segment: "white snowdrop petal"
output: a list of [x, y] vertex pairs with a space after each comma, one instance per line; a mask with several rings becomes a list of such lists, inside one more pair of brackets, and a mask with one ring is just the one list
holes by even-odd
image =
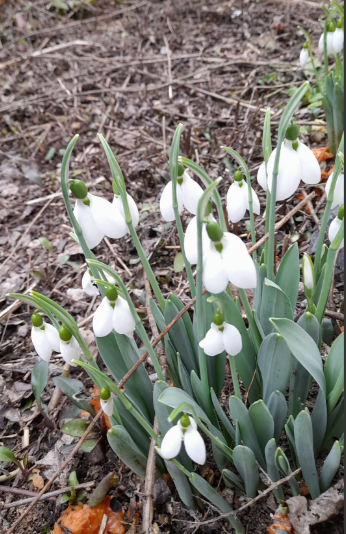
[[235, 356], [241, 352], [242, 348], [242, 338], [240, 333], [238, 329], [234, 326], [224, 322], [223, 341], [226, 352], [231, 356]]
[[342, 28], [336, 28], [336, 29], [333, 36], [333, 49], [336, 54], [342, 52], [344, 43], [344, 29]]
[[315, 284], [314, 283], [314, 279], [312, 267], [309, 259], [305, 254], [303, 257], [303, 277], [304, 285], [305, 285], [307, 289], [313, 289]]
[[44, 323], [46, 336], [48, 340], [52, 350], [56, 352], [60, 352], [60, 339], [59, 334], [57, 330], [54, 326], [47, 323]]
[[181, 186], [183, 204], [188, 211], [194, 215], [198, 214], [197, 213], [198, 203], [200, 199], [203, 194], [203, 190], [200, 185], [191, 178], [188, 173], [184, 172], [183, 177], [183, 182]]
[[[344, 175], [342, 172], [338, 177], [335, 188], [334, 193], [334, 198], [332, 204], [332, 209], [333, 209], [344, 204]], [[328, 179], [325, 190], [328, 197], [334, 175], [334, 172]]]
[[304, 69], [308, 61], [309, 57], [309, 51], [307, 48], [303, 48], [300, 53], [300, 64], [302, 69]]
[[175, 458], [180, 452], [182, 444], [183, 433], [180, 427], [176, 425], [169, 430], [164, 437], [161, 445], [160, 454], [164, 459], [169, 460]]
[[263, 162], [260, 167], [257, 174], [257, 180], [259, 184], [263, 189], [265, 191], [267, 191], [267, 178], [266, 173], [265, 162]]
[[320, 52], [323, 53], [324, 51], [324, 33], [322, 33], [321, 37], [320, 35], [319, 43], [318, 47]]
[[[134, 227], [137, 227], [139, 223], [139, 213], [138, 208], [132, 196], [128, 194], [127, 195], [127, 199], [131, 215], [132, 221]], [[121, 197], [118, 197], [115, 195], [113, 202], [114, 205], [118, 206], [120, 213], [124, 220], [126, 219], [125, 217], [125, 213], [123, 203]]]
[[[279, 172], [277, 180], [277, 191], [276, 200], [279, 201], [286, 200], [296, 192], [300, 184], [302, 173], [300, 160], [296, 151], [290, 146], [283, 143], [280, 155]], [[274, 166], [277, 148], [275, 149], [271, 155], [268, 162], [268, 186], [270, 193], [272, 190], [272, 183]]]
[[199, 344], [199, 345], [204, 351], [206, 355], [213, 357], [223, 353], [225, 349], [224, 344], [223, 336], [221, 331], [211, 328], [207, 333], [205, 337]]
[[222, 292], [226, 290], [228, 282], [227, 276], [223, 262], [221, 254], [216, 250], [214, 244], [211, 243], [208, 251], [206, 251], [203, 264], [204, 264], [203, 273], [203, 282], [206, 289], [211, 293], [217, 294]]
[[99, 292], [98, 288], [96, 284], [94, 285], [92, 280], [93, 280], [90, 274], [88, 268], [83, 275], [82, 280], [82, 287], [85, 293], [90, 296], [95, 296], [99, 295]]
[[328, 55], [333, 55], [334, 53], [334, 38], [335, 32], [327, 32], [327, 47]]
[[[332, 243], [341, 227], [342, 223], [342, 222], [337, 216], [331, 223], [329, 228], [328, 235], [328, 236], [330, 243]], [[339, 247], [339, 250], [343, 248], [344, 248], [344, 239]]]
[[244, 218], [247, 206], [246, 195], [243, 187], [239, 187], [238, 183], [234, 182], [230, 187], [227, 193], [227, 211], [229, 220], [233, 223], [236, 223], [240, 221]]
[[189, 427], [184, 435], [184, 444], [186, 452], [192, 461], [200, 465], [204, 465], [206, 461], [206, 447], [203, 439], [199, 432], [191, 427]]
[[[260, 213], [260, 203], [257, 194], [253, 188], [251, 188], [253, 205], [253, 210], [254, 214], [259, 215]], [[245, 181], [243, 187], [245, 188], [244, 190], [244, 194], [246, 201], [246, 208], [249, 212], [250, 211], [249, 204], [249, 193], [247, 185]]]
[[113, 328], [113, 308], [110, 303], [107, 297], [104, 297], [101, 303], [98, 307], [93, 318], [93, 330], [96, 337], [104, 337], [108, 335], [112, 332]]
[[122, 334], [127, 335], [135, 330], [135, 321], [131, 313], [128, 303], [120, 296], [118, 296], [115, 305], [113, 313], [113, 328], [118, 334]]
[[298, 141], [298, 147], [297, 152], [301, 165], [302, 176], [302, 180], [307, 184], [315, 185], [321, 182], [321, 169], [317, 159], [313, 152], [302, 142]]
[[127, 226], [123, 217], [118, 209], [112, 204], [103, 198], [89, 194], [90, 202], [93, 218], [99, 228], [103, 233], [105, 235], [110, 238], [117, 239], [123, 237], [127, 231]]
[[74, 214], [82, 230], [83, 236], [86, 242], [87, 246], [91, 249], [95, 248], [102, 240], [104, 236], [103, 232], [99, 228], [96, 224], [93, 218], [92, 212], [90, 206], [83, 204], [82, 200], [76, 199], [76, 202], [74, 210]]
[[[168, 222], [175, 220], [175, 216], [173, 206], [173, 185], [170, 181], [164, 188], [161, 196], [160, 203], [160, 209], [162, 217]], [[177, 193], [180, 186], [178, 184], [177, 189]], [[178, 211], [180, 212], [183, 210], [181, 205], [181, 210]]]
[[240, 255], [234, 257], [233, 261], [226, 262], [226, 266], [228, 278], [230, 282], [236, 286], [241, 289], [255, 289], [257, 286], [257, 273], [255, 265], [250, 255], [247, 252]]
[[100, 400], [101, 407], [104, 413], [109, 417], [111, 417], [113, 414], [114, 409], [113, 400], [111, 396], [107, 401], [105, 401], [101, 399]]
[[39, 327], [32, 326], [31, 332], [31, 336], [32, 342], [37, 353], [42, 360], [49, 362], [53, 351], [45, 332], [45, 330], [41, 330]]
[[66, 362], [67, 363], [73, 367], [76, 367], [76, 364], [72, 363], [72, 359], [78, 361], [80, 358], [80, 348], [78, 343], [74, 337], [72, 337], [70, 341], [68, 343], [64, 342], [66, 341], [60, 340], [60, 349], [61, 355]]
[[184, 240], [184, 246], [186, 257], [190, 264], [195, 265], [197, 264], [198, 258], [197, 234], [197, 217], [193, 217], [189, 223], [186, 229]]

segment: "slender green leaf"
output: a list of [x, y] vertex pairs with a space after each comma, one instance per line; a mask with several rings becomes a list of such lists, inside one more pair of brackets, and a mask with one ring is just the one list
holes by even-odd
[[274, 436], [277, 444], [279, 442], [285, 423], [287, 417], [288, 409], [286, 400], [284, 396], [281, 391], [274, 391], [268, 399], [267, 406], [273, 418], [274, 422]]
[[[289, 462], [285, 453], [281, 448], [277, 448], [275, 456], [275, 464], [278, 470], [285, 476], [291, 476], [292, 472]], [[288, 480], [293, 496], [299, 496], [299, 487], [296, 479], [297, 478], [293, 477]]]
[[[210, 424], [209, 419], [206, 414], [195, 401], [194, 399], [185, 392], [180, 389], [173, 387], [165, 390], [159, 398], [159, 402], [169, 406], [174, 409], [180, 406], [181, 404], [186, 403], [192, 406], [196, 412], [197, 416], [205, 423]], [[192, 413], [189, 414], [192, 415]]]
[[320, 479], [320, 489], [323, 494], [330, 486], [337, 472], [341, 462], [342, 452], [344, 447], [339, 443], [341, 442], [336, 441], [333, 446], [330, 452], [325, 461], [321, 472]]
[[[169, 336], [176, 352], [180, 353], [185, 366], [190, 374], [193, 369], [198, 369], [197, 362], [195, 355], [183, 318], [180, 318], [169, 331]], [[168, 299], [165, 308], [165, 320], [167, 325], [171, 323], [178, 313], [179, 311], [172, 300]]]
[[263, 398], [265, 403], [267, 403], [272, 393], [277, 390], [285, 394], [292, 371], [292, 358], [291, 353], [287, 344], [282, 336], [274, 333], [267, 336], [262, 343], [258, 355], [258, 365], [261, 372], [263, 383]]
[[250, 405], [249, 412], [259, 445], [264, 456], [266, 445], [270, 439], [274, 438], [274, 421], [272, 416], [269, 410], [262, 400], [260, 400]]
[[43, 237], [41, 237], [38, 239], [41, 244], [48, 250], [52, 253], [53, 249], [52, 250], [52, 246], [50, 242], [47, 238]]
[[234, 464], [240, 474], [245, 486], [245, 489], [247, 497], [252, 499], [256, 497], [259, 481], [259, 473], [256, 461], [253, 451], [247, 447], [241, 446], [236, 446], [233, 452], [233, 458]]
[[211, 391], [211, 396], [215, 411], [223, 426], [225, 432], [227, 432], [231, 440], [234, 441], [235, 439], [235, 432], [233, 427], [228, 417], [221, 407], [217, 397], [213, 389]]
[[227, 469], [224, 469], [222, 473], [223, 477], [226, 487], [234, 488], [234, 487], [238, 489], [243, 493], [245, 493], [245, 487], [243, 482], [241, 478], [235, 473], [234, 472]]
[[46, 386], [48, 382], [49, 370], [49, 363], [45, 361], [41, 360], [36, 363], [32, 371], [31, 376], [31, 383], [37, 405], [39, 410], [41, 411], [41, 395]]
[[311, 417], [312, 424], [313, 430], [313, 436], [314, 452], [316, 458], [319, 455], [323, 441], [325, 437], [327, 427], [328, 417], [326, 399], [321, 389], [319, 391]]
[[194, 396], [191, 384], [190, 378], [184, 365], [181, 358], [179, 353], [177, 353], [178, 367], [179, 376], [181, 385], [182, 385], [182, 389], [185, 391], [192, 397]]
[[1, 446], [0, 447], [0, 461], [5, 462], [12, 462], [17, 463], [17, 460], [13, 452], [9, 449], [5, 447]]
[[339, 379], [340, 375], [344, 376], [344, 334], [342, 333], [334, 342], [329, 352], [324, 370], [326, 381], [327, 393], [328, 397], [334, 389]]
[[147, 458], [139, 449], [125, 428], [121, 426], [115, 426], [110, 430], [108, 431], [107, 436], [109, 444], [117, 456], [139, 477], [144, 480], [146, 473]]
[[[267, 471], [270, 478], [272, 482], [276, 482], [280, 480], [280, 474], [278, 469], [275, 463], [276, 445], [275, 439], [271, 439], [267, 444], [265, 450], [265, 455], [267, 467]], [[285, 499], [282, 487], [280, 485], [277, 489], [273, 490], [274, 495], [278, 503], [279, 501]]]
[[320, 494], [320, 490], [314, 456], [313, 439], [313, 432], [311, 418], [309, 414], [304, 410], [298, 414], [294, 424], [295, 441], [297, 454], [305, 481], [309, 489], [312, 499], [316, 499]]
[[265, 334], [268, 335], [274, 331], [273, 325], [270, 321], [271, 317], [280, 318], [287, 318], [293, 320], [293, 313], [290, 301], [288, 297], [280, 287], [269, 279], [265, 279], [263, 289], [261, 308], [260, 314], [262, 327]]
[[299, 254], [298, 245], [295, 244], [289, 248], [281, 262], [276, 278], [276, 283], [284, 292], [288, 297], [291, 304], [292, 310], [295, 310], [298, 296], [300, 276], [299, 263]]
[[193, 497], [191, 487], [188, 479], [185, 473], [182, 472], [176, 465], [169, 461], [165, 461], [165, 464], [168, 471], [173, 480], [175, 487], [178, 492], [180, 498], [186, 507], [190, 510], [196, 510], [196, 504]]

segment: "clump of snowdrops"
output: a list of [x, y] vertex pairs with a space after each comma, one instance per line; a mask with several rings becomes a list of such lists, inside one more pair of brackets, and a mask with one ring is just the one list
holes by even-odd
[[[324, 65], [322, 69], [317, 68], [317, 64], [313, 54], [310, 36], [306, 30], [300, 27], [306, 37], [306, 41], [303, 47], [300, 56], [300, 64], [302, 69], [306, 70], [307, 75], [314, 74], [318, 89], [318, 94], [315, 98], [322, 101], [327, 123], [329, 149], [335, 156], [344, 130], [344, 11], [343, 2], [339, 3], [333, 0], [330, 8], [323, 4], [327, 17], [324, 22], [324, 30], [320, 37], [318, 47], [318, 54], [323, 57]], [[329, 64], [331, 59], [334, 60], [334, 65]]]
[[[170, 151], [170, 180], [162, 193], [160, 208], [164, 221], [175, 220], [194, 306], [173, 325], [163, 338], [169, 381], [165, 376], [126, 286], [116, 271], [98, 260], [93, 251], [105, 236], [116, 239], [130, 233], [154, 294], [149, 306], [161, 333], [185, 306], [174, 293], [164, 297], [136, 233], [139, 216], [136, 204], [127, 192], [123, 174], [106, 140], [99, 134], [113, 178], [113, 203], [91, 194], [83, 182], [69, 179], [69, 162], [77, 137], [70, 142], [63, 160], [61, 178], [63, 196], [73, 229], [72, 237], [80, 244], [88, 264], [81, 283], [85, 292], [100, 299], [92, 324], [100, 357], [108, 372], [101, 371], [71, 315], [54, 301], [34, 291], [30, 296], [12, 294], [37, 309], [32, 317], [32, 341], [41, 359], [32, 372], [33, 387], [39, 407], [47, 417], [47, 408], [41, 404], [40, 396], [47, 382], [49, 361], [53, 351], [60, 353], [66, 363], [65, 376], [56, 378], [55, 383], [77, 407], [93, 413], [82, 383], [67, 376], [71, 365], [83, 367], [100, 391], [102, 409], [109, 416], [112, 426], [107, 435], [110, 446], [123, 462], [143, 480], [145, 476], [151, 437], [157, 445], [156, 478], [169, 471], [183, 504], [191, 509], [197, 509], [200, 495], [224, 513], [232, 513], [231, 507], [207, 481], [196, 472], [196, 465], [215, 462], [227, 487], [236, 488], [252, 499], [270, 481], [275, 482], [299, 467], [313, 499], [329, 487], [338, 468], [343, 448], [343, 419], [344, 393], [343, 334], [334, 341], [326, 359], [321, 356], [324, 315], [333, 279], [335, 256], [343, 244], [344, 224], [343, 199], [340, 190], [344, 169], [344, 142], [342, 138], [337, 155], [314, 261], [306, 254], [300, 259], [298, 244], [293, 244], [283, 257], [276, 276], [274, 270], [276, 202], [294, 196], [302, 180], [311, 185], [319, 184], [321, 173], [316, 158], [299, 137], [299, 127], [291, 120], [308, 87], [306, 82], [295, 94], [282, 114], [276, 148], [272, 151], [270, 109], [266, 115], [263, 134], [263, 165], [259, 168], [258, 181], [267, 193], [266, 228], [269, 233], [268, 241], [250, 255], [242, 239], [229, 231], [224, 213], [236, 224], [249, 212], [252, 245], [256, 245], [254, 214], [263, 209], [251, 185], [248, 167], [242, 157], [231, 148], [222, 147], [239, 165], [229, 188], [225, 213], [218, 191], [221, 178], [213, 181], [201, 167], [178, 153], [182, 126], [177, 127]], [[117, 386], [141, 356], [140, 344], [147, 350], [158, 378], [153, 385], [143, 364], [134, 372], [121, 389]], [[234, 394], [227, 399], [228, 406], [220, 403], [227, 359], [231, 370]], [[297, 323], [294, 319], [301, 274], [308, 306]], [[337, 204], [341, 208], [329, 231], [329, 245], [323, 244], [331, 208]], [[319, 391], [313, 407], [306, 402], [313, 382]], [[323, 450], [328, 453], [321, 472], [317, 472], [315, 460]], [[238, 534], [245, 531], [243, 525], [232, 514], [227, 517]], [[193, 216], [184, 233], [181, 215], [185, 210]], [[289, 484], [294, 495], [299, 494], [298, 481], [294, 476]], [[274, 491], [278, 502], [286, 497], [281, 486]], [[232, 295], [230, 282], [239, 289], [240, 300]], [[286, 441], [290, 446], [289, 459], [280, 445]], [[205, 441], [211, 442], [212, 450], [207, 456]], [[158, 435], [154, 430], [155, 416], [160, 430]], [[252, 306], [248, 296], [252, 291], [254, 295]], [[190, 264], [197, 266], [195, 275]], [[262, 470], [268, 475], [263, 481]]]

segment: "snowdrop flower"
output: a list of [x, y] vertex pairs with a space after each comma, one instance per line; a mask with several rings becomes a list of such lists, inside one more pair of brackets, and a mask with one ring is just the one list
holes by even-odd
[[[139, 223], [139, 213], [138, 208], [133, 198], [127, 193], [127, 200], [132, 220], [133, 227], [137, 227]], [[123, 203], [120, 195], [114, 194], [113, 205], [117, 213], [117, 217], [119, 215], [124, 221], [126, 228], [125, 234], [128, 231]]]
[[[234, 183], [230, 187], [227, 194], [227, 210], [229, 219], [232, 223], [236, 223], [243, 219], [247, 210], [250, 211], [249, 202], [249, 195], [248, 186], [243, 177], [242, 173], [238, 169], [234, 176]], [[255, 191], [251, 188], [252, 192], [253, 206], [253, 212], [258, 215], [260, 214], [260, 205], [258, 197]]]
[[[197, 217], [193, 217], [189, 223], [186, 230], [184, 240], [184, 246], [186, 257], [191, 265], [196, 265], [198, 261], [197, 222]], [[203, 251], [208, 251], [210, 244], [210, 239], [207, 232], [206, 227], [208, 222], [216, 222], [211, 212], [211, 201], [208, 204], [207, 212], [209, 212], [205, 217], [205, 222], [202, 223], [202, 239]]]
[[104, 387], [100, 390], [100, 401], [101, 407], [104, 413], [110, 418], [113, 414], [114, 409], [113, 400], [111, 396], [111, 394], [108, 388]]
[[49, 363], [53, 351], [60, 352], [60, 344], [59, 335], [55, 327], [49, 324], [44, 322], [42, 318], [38, 313], [34, 313], [31, 317], [33, 325], [31, 331], [31, 339], [36, 351], [40, 358]]
[[[329, 228], [329, 235], [328, 233], [329, 241], [332, 243], [337, 235], [342, 225], [342, 224], [344, 217], [344, 206], [343, 204], [340, 208], [338, 215], [331, 223], [330, 227]], [[344, 240], [342, 240], [338, 250], [344, 248]]]
[[[85, 293], [90, 296], [97, 296], [99, 295], [99, 291], [91, 270], [87, 269], [84, 274], [82, 278], [82, 287]], [[113, 283], [114, 283], [114, 278], [110, 275], [108, 273], [104, 273], [108, 282]]]
[[312, 298], [314, 294], [315, 284], [315, 279], [314, 268], [312, 260], [310, 256], [306, 253], [304, 253], [302, 265], [303, 281], [305, 289], [305, 293], [308, 298]]
[[162, 441], [161, 448], [157, 448], [158, 453], [166, 460], [170, 460], [177, 457], [179, 454], [182, 446], [182, 442], [184, 442], [186, 452], [192, 461], [200, 465], [204, 465], [206, 461], [206, 448], [203, 439], [197, 429], [197, 425], [193, 418], [186, 415], [184, 415], [180, 420], [177, 425], [171, 428], [166, 434]]
[[[276, 201], [286, 200], [296, 192], [302, 180], [307, 184], [315, 185], [319, 183], [321, 179], [321, 170], [318, 162], [312, 151], [303, 143], [298, 139], [299, 131], [299, 127], [295, 124], [291, 124], [288, 128], [286, 134], [286, 138], [282, 145], [281, 149], [279, 165], [279, 172], [277, 180], [277, 190]], [[275, 149], [270, 156], [268, 163], [268, 187], [271, 192], [272, 189], [273, 173], [277, 149]]]
[[207, 333], [205, 337], [199, 344], [199, 345], [204, 351], [207, 356], [216, 356], [225, 351], [231, 356], [235, 356], [241, 352], [242, 348], [242, 338], [238, 329], [232, 325], [225, 322], [223, 316], [220, 312], [214, 313], [214, 315], [210, 330]]
[[[337, 180], [334, 192], [334, 196], [331, 208], [333, 209], [344, 204], [344, 173], [340, 173]], [[329, 194], [334, 176], [334, 173], [330, 175], [326, 184], [325, 191], [328, 198]]]
[[78, 366], [74, 363], [72, 363], [72, 359], [73, 360], [79, 361], [81, 352], [80, 346], [75, 338], [71, 333], [65, 326], [61, 326], [59, 330], [60, 344], [60, 349], [61, 355], [67, 364], [72, 365], [70, 366], [74, 367]]
[[133, 317], [129, 306], [126, 300], [119, 295], [115, 287], [112, 287], [107, 290], [106, 295], [97, 309], [93, 319], [93, 329], [96, 337], [104, 337], [110, 334], [113, 329], [119, 334], [125, 335], [129, 337], [133, 337], [133, 332], [135, 328], [135, 321]]
[[88, 247], [92, 250], [100, 243], [104, 236], [115, 239], [123, 237], [127, 231], [127, 226], [123, 216], [118, 209], [114, 209], [114, 206], [107, 200], [89, 193], [87, 188], [83, 182], [79, 180], [72, 180], [70, 183], [70, 188], [76, 199], [74, 214], [82, 230], [84, 238]]
[[[183, 165], [179, 164], [177, 190], [177, 197], [179, 214], [181, 213], [184, 207], [195, 216], [197, 213], [198, 203], [203, 193], [203, 190], [200, 185], [191, 178], [188, 173], [184, 171]], [[174, 221], [175, 217], [173, 206], [173, 183], [169, 182], [164, 189], [160, 201], [160, 209], [162, 216], [167, 222]]]
[[231, 233], [225, 232], [224, 234], [216, 222], [207, 223], [207, 230], [210, 240], [209, 245], [209, 249], [205, 252], [203, 260], [203, 282], [206, 289], [211, 293], [217, 294], [225, 291], [229, 282], [242, 289], [254, 289], [257, 285], [257, 274], [254, 262], [248, 253], [245, 245], [239, 237]]
[[302, 69], [304, 69], [307, 64], [309, 58], [309, 54], [308, 43], [304, 43], [303, 47], [300, 54], [300, 64]]
[[[333, 55], [335, 51], [334, 50], [334, 44], [335, 28], [335, 24], [333, 20], [329, 24], [327, 34], [327, 51], [328, 55]], [[319, 41], [319, 50], [323, 55], [324, 51], [324, 33], [322, 33], [322, 34]]]
[[341, 20], [338, 20], [336, 29], [333, 35], [333, 50], [335, 54], [341, 53], [343, 49], [344, 45], [344, 31], [343, 24]]
[[267, 175], [266, 171], [265, 162], [263, 162], [259, 168], [257, 175], [257, 181], [264, 191], [267, 191]]

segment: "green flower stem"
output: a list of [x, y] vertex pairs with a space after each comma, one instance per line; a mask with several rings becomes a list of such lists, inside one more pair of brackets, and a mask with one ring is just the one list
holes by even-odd
[[323, 285], [320, 297], [317, 306], [315, 315], [320, 323], [322, 322], [329, 296], [332, 284], [334, 273], [334, 267], [336, 255], [339, 248], [344, 238], [344, 219], [342, 224], [335, 238], [328, 251], [326, 266]]
[[256, 352], [258, 353], [260, 346], [262, 342], [261, 336], [259, 332], [254, 318], [248, 298], [245, 289], [239, 289], [239, 293], [241, 302], [244, 308], [248, 321], [250, 329], [251, 335], [255, 348]]
[[342, 169], [341, 153], [343, 153], [344, 149], [344, 134], [343, 134], [339, 148], [338, 153], [336, 160], [334, 174], [329, 193], [327, 200], [326, 206], [322, 220], [318, 240], [317, 247], [315, 255], [315, 259], [314, 270], [317, 283], [321, 273], [321, 267], [322, 251], [324, 240], [325, 235], [333, 201], [337, 181]]
[[175, 459], [172, 459], [171, 462], [172, 463], [178, 467], [188, 478], [191, 478], [192, 474], [181, 464]]
[[[205, 171], [201, 167], [191, 160], [187, 158], [183, 157], [179, 157], [179, 161], [185, 166], [191, 169], [201, 180], [204, 184], [206, 188], [210, 186], [213, 182], [213, 181]], [[212, 197], [215, 203], [217, 209], [220, 227], [224, 232], [228, 231], [227, 223], [225, 218], [220, 195], [218, 190], [214, 190], [213, 196]]]
[[242, 397], [240, 389], [238, 376], [237, 372], [236, 365], [235, 357], [231, 356], [229, 356], [230, 367], [231, 369], [231, 374], [234, 388], [235, 394], [241, 401]]
[[[195, 298], [196, 294], [196, 288], [193, 274], [191, 266], [186, 256], [184, 245], [184, 234], [180, 216], [179, 214], [178, 205], [173, 202], [173, 205], [178, 233], [181, 249], [188, 278], [190, 287], [191, 295], [192, 298]], [[176, 201], [177, 204], [177, 200]]]
[[[266, 200], [266, 216], [265, 227], [265, 231], [266, 235], [269, 231], [270, 225], [270, 214], [271, 198], [271, 194], [269, 190], [270, 189], [267, 189]], [[269, 242], [270, 241], [266, 240], [265, 247], [265, 259], [264, 263], [267, 265], [268, 264], [269, 250]], [[266, 173], [267, 171], [267, 165], [266, 167]]]
[[144, 344], [146, 348], [153, 363], [156, 372], [158, 376], [159, 380], [165, 381], [165, 379], [160, 365], [158, 359], [157, 355], [152, 346], [150, 342], [149, 338], [137, 313], [134, 305], [131, 298], [128, 293], [125, 285], [117, 273], [113, 269], [97, 260], [89, 260], [87, 265], [94, 265], [99, 268], [107, 272], [115, 279], [121, 290], [129, 306], [132, 315], [135, 321], [136, 327], [137, 332]]
[[[272, 153], [271, 127], [271, 110], [269, 107], [266, 112], [263, 130], [262, 147], [265, 168], [267, 188], [266, 195], [266, 211], [265, 232], [268, 233], [269, 231], [270, 203], [270, 192], [268, 186], [268, 179], [267, 168], [269, 159]], [[268, 258], [268, 241], [267, 239], [265, 246], [264, 263], [267, 264]]]
[[78, 361], [74, 362], [86, 370], [92, 378], [94, 374], [99, 377], [110, 391], [117, 395], [120, 400], [124, 406], [134, 417], [154, 440], [159, 445], [159, 437], [154, 431], [152, 427], [144, 417], [135, 409], [131, 403], [120, 389], [105, 375], [100, 371], [95, 369], [89, 365], [83, 362]]

